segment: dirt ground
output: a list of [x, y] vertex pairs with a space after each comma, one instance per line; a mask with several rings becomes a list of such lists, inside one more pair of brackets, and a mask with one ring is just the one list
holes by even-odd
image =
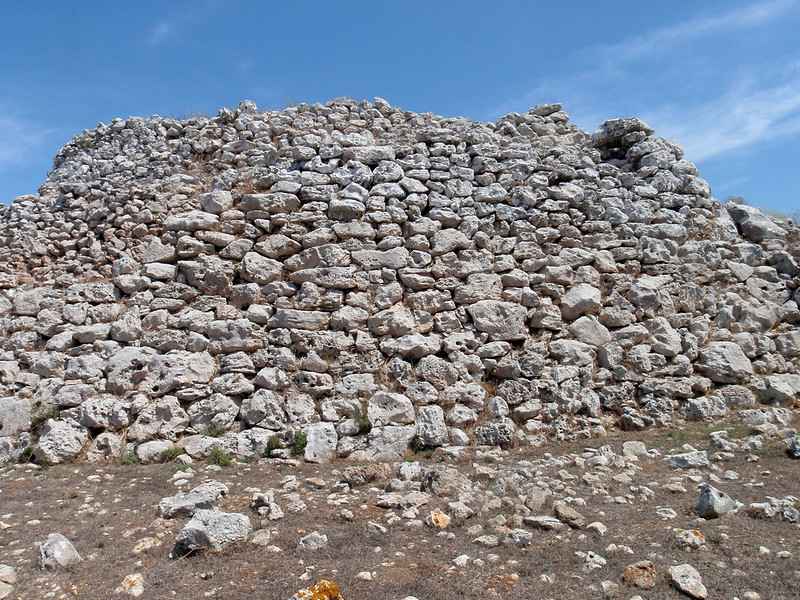
[[[211, 472], [202, 464], [192, 465], [197, 473], [188, 486], [176, 487], [171, 479], [179, 471], [176, 464], [142, 465], [70, 465], [45, 468], [19, 464], [0, 469], [0, 562], [17, 568], [18, 581], [10, 598], [37, 600], [44, 598], [110, 599], [130, 597], [115, 591], [128, 574], [142, 573], [145, 599], [196, 599], [203, 598], [287, 600], [298, 590], [324, 577], [338, 582], [346, 600], [401, 600], [411, 595], [421, 600], [490, 599], [641, 598], [648, 600], [686, 598], [669, 584], [669, 566], [688, 562], [698, 570], [711, 599], [756, 598], [780, 600], [800, 599], [800, 525], [777, 519], [756, 519], [742, 511], [705, 522], [694, 514], [698, 482], [707, 479], [745, 505], [771, 497], [800, 496], [800, 462], [788, 459], [779, 440], [772, 440], [758, 452], [742, 451], [712, 462], [712, 467], [689, 471], [673, 469], [661, 456], [644, 458], [628, 469], [571, 464], [540, 468], [543, 476], [558, 478], [587, 503], [576, 507], [588, 522], [599, 521], [608, 528], [603, 536], [587, 528], [546, 531], [531, 529], [533, 542], [524, 548], [510, 543], [488, 548], [475, 542], [474, 525], [483, 524], [481, 535], [502, 531], [502, 516], [509, 519], [516, 511], [509, 499], [462, 522], [455, 520], [442, 530], [397, 518], [401, 511], [378, 508], [374, 500], [388, 482], [366, 484], [344, 493], [334, 487], [348, 463], [287, 465], [266, 462], [236, 464]], [[159, 520], [156, 508], [160, 499], [210, 479], [226, 483], [231, 491], [218, 505], [219, 510], [246, 513], [257, 530], [262, 520], [248, 505], [253, 491], [274, 488], [286, 517], [265, 524], [273, 533], [270, 541], [280, 552], [247, 542], [174, 560], [169, 555], [176, 535], [187, 519]], [[618, 433], [606, 438], [503, 454], [471, 455], [466, 460], [450, 464], [476, 481], [491, 482], [485, 469], [510, 468], [562, 456], [577, 456], [606, 444], [620, 454], [623, 440], [640, 439], [663, 455], [687, 442], [708, 449], [707, 431], [701, 428], [688, 432], [641, 435]], [[39, 568], [37, 544], [54, 531], [66, 535], [85, 560], [68, 570], [44, 571]], [[654, 589], [638, 589], [621, 581], [625, 566], [644, 559], [654, 562], [658, 577]], [[676, 544], [673, 528], [700, 529], [708, 540], [704, 549], [689, 551]], [[328, 546], [313, 552], [297, 548], [298, 539], [314, 530], [328, 535]], [[293, 514], [281, 498], [292, 486], [286, 476], [297, 476], [297, 492], [307, 508]], [[588, 572], [585, 557], [576, 553], [594, 552], [607, 560], [604, 566]], [[605, 473], [604, 494], [595, 494], [587, 473]], [[420, 519], [437, 506], [447, 513], [447, 498], [435, 498], [420, 510]], [[667, 520], [656, 513], [661, 506], [673, 509], [677, 516]], [[467, 566], [459, 567], [452, 561], [461, 554], [470, 557]], [[680, 481], [686, 491], [671, 491], [663, 486]], [[349, 522], [339, 514], [344, 507], [354, 514]], [[425, 465], [436, 463], [436, 457], [419, 457]], [[142, 539], [154, 546], [141, 550]], [[385, 533], [369, 522], [387, 527]]]

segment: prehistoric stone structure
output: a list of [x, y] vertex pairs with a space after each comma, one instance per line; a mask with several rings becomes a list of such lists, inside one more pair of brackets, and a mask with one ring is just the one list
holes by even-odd
[[780, 419], [800, 394], [800, 269], [791, 249], [799, 230], [743, 204], [720, 205], [677, 145], [657, 137], [640, 119], [608, 120], [593, 136], [578, 130], [556, 104], [486, 123], [407, 112], [378, 99], [371, 103], [342, 100], [261, 113], [248, 101], [213, 118], [115, 120], [79, 135], [61, 150], [39, 195], [20, 197], [0, 217], [0, 462], [31, 452], [39, 462], [110, 459], [134, 451], [141, 460], [156, 460], [176, 444], [193, 456], [204, 456], [216, 445], [244, 457], [258, 456], [304, 437], [307, 460], [396, 458], [411, 447], [542, 443], [547, 437], [591, 436], [613, 426], [637, 429], [739, 413], [752, 421]]

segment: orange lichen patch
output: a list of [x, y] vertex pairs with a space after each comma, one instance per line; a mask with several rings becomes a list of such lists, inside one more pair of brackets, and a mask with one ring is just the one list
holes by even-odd
[[429, 521], [430, 525], [436, 528], [440, 529], [444, 529], [448, 527], [450, 523], [450, 517], [446, 514], [439, 510], [435, 510], [430, 513], [429, 517]]
[[674, 530], [676, 540], [679, 546], [685, 549], [696, 549], [700, 548], [706, 544], [706, 538], [702, 531], [696, 529], [686, 530], [678, 528]]
[[633, 586], [644, 589], [651, 589], [655, 587], [656, 583], [657, 574], [655, 566], [651, 561], [641, 561], [627, 566], [624, 571], [623, 578], [624, 582]]
[[293, 600], [344, 600], [337, 583], [329, 580], [321, 580], [312, 586], [296, 593]]

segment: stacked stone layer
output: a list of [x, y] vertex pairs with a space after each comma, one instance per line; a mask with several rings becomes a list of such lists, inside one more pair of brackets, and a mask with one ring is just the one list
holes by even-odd
[[796, 254], [798, 229], [743, 204], [720, 204], [678, 146], [658, 137], [639, 119], [608, 120], [593, 136], [578, 130], [556, 104], [486, 123], [402, 111], [377, 98], [373, 103], [344, 100], [263, 113], [247, 102], [214, 118], [117, 120], [79, 135], [62, 149], [39, 195], [17, 198], [0, 217], [0, 461], [14, 460], [30, 450], [38, 461], [111, 460], [132, 451], [142, 460], [155, 460], [176, 444], [195, 457], [217, 446], [244, 457], [260, 455], [305, 433], [307, 460], [392, 458], [412, 448], [475, 444], [539, 444], [548, 438], [598, 435], [611, 426], [638, 429], [738, 413], [765, 424], [783, 418], [800, 395], [800, 272]]

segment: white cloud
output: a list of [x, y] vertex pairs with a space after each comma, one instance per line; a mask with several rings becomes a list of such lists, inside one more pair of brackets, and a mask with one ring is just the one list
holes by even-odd
[[28, 156], [46, 141], [53, 131], [37, 124], [10, 114], [2, 114], [0, 118], [0, 170], [23, 163]]
[[173, 38], [180, 35], [189, 29], [208, 20], [214, 13], [222, 8], [224, 4], [218, 0], [196, 0], [193, 4], [191, 10], [177, 9], [169, 11], [157, 22], [145, 32], [145, 42], [151, 46], [158, 46], [169, 41]]
[[173, 24], [166, 20], [162, 20], [150, 29], [148, 33], [147, 40], [148, 44], [155, 46], [160, 44], [166, 41], [172, 33], [174, 28]]
[[794, 68], [777, 76], [773, 73], [752, 74], [747, 78], [736, 82], [720, 96], [693, 107], [666, 106], [643, 116], [659, 134], [675, 140], [683, 146], [688, 158], [698, 162], [709, 159], [730, 151], [750, 146], [771, 139], [800, 134], [800, 74]]
[[[800, 62], [781, 57], [782, 70], [766, 68], [752, 57], [747, 64], [736, 67], [718, 65], [713, 82], [708, 79], [709, 65], [698, 64], [684, 46], [693, 39], [707, 42], [706, 37], [763, 25], [775, 21], [797, 7], [799, 0], [770, 0], [754, 3], [715, 15], [698, 16], [611, 44], [596, 46], [580, 51], [572, 60], [578, 65], [575, 72], [540, 83], [527, 93], [497, 107], [489, 116], [494, 118], [511, 110], [521, 110], [538, 103], [561, 101], [578, 125], [590, 131], [605, 119], [630, 114], [639, 114], [661, 135], [673, 139], [684, 147], [688, 158], [698, 162], [771, 139], [800, 133]], [[670, 100], [669, 92], [660, 96], [653, 92], [674, 89], [681, 100]], [[696, 89], [697, 93], [688, 97], [680, 92]], [[638, 59], [648, 58], [646, 71]]]
[[618, 43], [595, 48], [592, 52], [595, 56], [600, 55], [610, 62], [631, 61], [656, 52], [662, 52], [681, 43], [706, 36], [762, 25], [785, 14], [797, 5], [797, 0], [770, 0], [744, 6], [722, 14], [692, 18], [670, 26], [652, 30], [643, 34]]

